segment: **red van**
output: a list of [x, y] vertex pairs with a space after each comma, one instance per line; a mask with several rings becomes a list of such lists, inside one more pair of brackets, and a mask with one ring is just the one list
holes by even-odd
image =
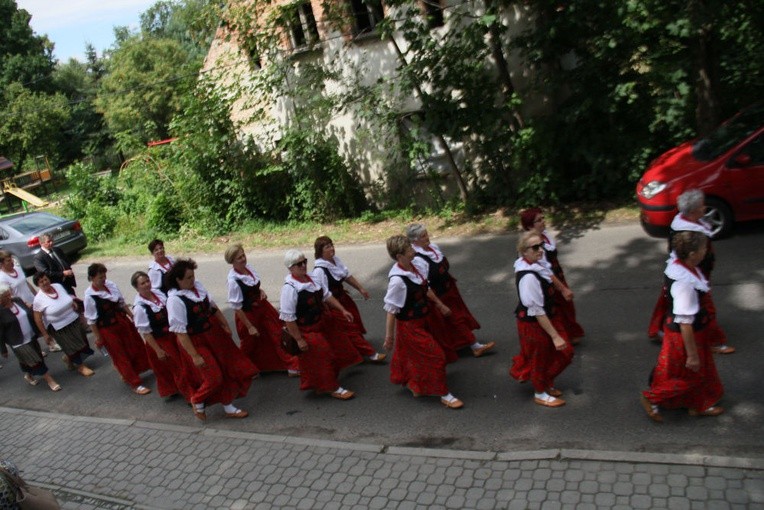
[[712, 226], [714, 237], [722, 237], [730, 232], [735, 222], [764, 218], [764, 102], [743, 110], [720, 126], [707, 136], [690, 141], [668, 151], [653, 161], [637, 183], [636, 190], [637, 198], [641, 211], [641, 222], [644, 229], [649, 235], [656, 236], [666, 235], [671, 222], [677, 211], [676, 205], [678, 196], [687, 189], [694, 188], [702, 190], [706, 196], [707, 213], [705, 218]]

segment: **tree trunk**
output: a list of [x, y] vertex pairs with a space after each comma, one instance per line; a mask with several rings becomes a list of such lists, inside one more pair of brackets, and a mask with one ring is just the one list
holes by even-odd
[[695, 0], [690, 2], [690, 8], [691, 16], [696, 20], [697, 32], [695, 45], [696, 96], [697, 100], [696, 113], [696, 123], [698, 134], [702, 136], [708, 134], [721, 122], [720, 87], [717, 66], [715, 32], [712, 18], [709, 14], [709, 9], [704, 0]]
[[[436, 136], [443, 147], [445, 151], [449, 167], [456, 180], [460, 195], [461, 200], [466, 203], [468, 199], [468, 191], [466, 183], [452, 153], [450, 147], [444, 137], [440, 134], [436, 134]], [[409, 66], [405, 56], [392, 35], [387, 38], [392, 44], [403, 67]], [[414, 84], [414, 88], [420, 99], [424, 99], [426, 95], [419, 84]]]
[[[503, 49], [500, 31], [496, 23], [490, 24], [488, 35], [488, 41], [492, 56], [495, 62], [501, 89], [502, 99], [505, 105], [508, 103], [516, 91], [510, 75], [509, 68]], [[510, 123], [510, 129], [515, 132], [524, 127], [524, 120], [521, 114], [515, 108], [511, 108], [512, 114], [514, 121]], [[499, 11], [494, 4], [494, 0], [486, 0], [485, 3], [487, 12], [496, 14], [500, 19]]]

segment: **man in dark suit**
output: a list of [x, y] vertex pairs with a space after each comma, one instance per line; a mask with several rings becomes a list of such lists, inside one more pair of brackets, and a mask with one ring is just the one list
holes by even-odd
[[53, 246], [54, 242], [51, 234], [44, 234], [40, 236], [41, 250], [34, 256], [34, 264], [36, 271], [47, 275], [52, 283], [58, 283], [62, 285], [71, 296], [76, 295], [74, 289], [76, 282], [74, 274], [69, 263], [64, 254], [60, 249]]

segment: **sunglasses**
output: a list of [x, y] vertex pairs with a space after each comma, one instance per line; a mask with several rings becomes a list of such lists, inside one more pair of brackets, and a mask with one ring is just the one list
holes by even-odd
[[292, 266], [300, 266], [307, 265], [307, 259], [303, 259], [302, 261], [297, 262]]
[[532, 245], [526, 247], [526, 250], [530, 249], [534, 251], [538, 251], [542, 249], [543, 247], [543, 243], [540, 243]]

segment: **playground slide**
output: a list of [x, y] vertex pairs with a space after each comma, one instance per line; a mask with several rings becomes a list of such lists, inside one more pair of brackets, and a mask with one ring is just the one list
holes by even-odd
[[14, 195], [32, 205], [36, 207], [41, 207], [46, 206], [48, 202], [34, 195], [23, 189], [16, 187], [7, 187], [4, 191], [13, 195]]

